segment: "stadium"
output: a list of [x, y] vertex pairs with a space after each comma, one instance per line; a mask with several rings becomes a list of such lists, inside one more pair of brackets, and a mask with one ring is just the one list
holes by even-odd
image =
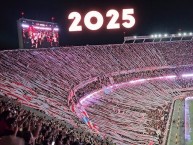
[[[108, 45], [67, 47], [63, 48], [47, 49], [2, 51], [0, 54], [1, 61], [1, 96], [6, 96], [36, 110], [40, 110], [46, 114], [70, 124], [75, 128], [90, 129], [93, 134], [99, 133], [102, 137], [109, 137], [114, 143], [121, 144], [146, 144], [152, 141], [156, 144], [160, 144], [167, 140], [169, 144], [184, 144], [184, 127], [186, 127], [184, 114], [189, 112], [184, 112], [184, 106], [185, 98], [192, 95], [192, 76], [191, 72], [193, 59], [192, 55], [193, 41], [179, 41], [177, 42], [166, 42]], [[86, 124], [82, 123], [81, 118]], [[83, 120], [87, 117], [86, 121]]]
[[[193, 145], [193, 139], [193, 48], [193, 33], [189, 31], [172, 34], [161, 33], [145, 36], [124, 36], [122, 43], [96, 44], [61, 46], [59, 42], [60, 25], [54, 22], [42, 21], [22, 18], [17, 21], [19, 44], [19, 49], [0, 50], [0, 145]], [[105, 19], [98, 11], [90, 11], [89, 15], [85, 14], [84, 25], [89, 29], [98, 30], [102, 25], [98, 27], [98, 14]], [[77, 25], [76, 29], [69, 28], [69, 31], [82, 31], [82, 27]], [[128, 22], [122, 23], [122, 27], [132, 27]], [[90, 22], [92, 17], [96, 17], [97, 23]], [[126, 14], [127, 9], [123, 9], [123, 15]], [[117, 11], [113, 9], [108, 11], [114, 13]], [[74, 18], [69, 15], [69, 20]], [[76, 32], [72, 35], [80, 35]], [[113, 25], [118, 28], [120, 25]], [[77, 12], [72, 14], [77, 16]], [[130, 11], [130, 17], [133, 11]]]

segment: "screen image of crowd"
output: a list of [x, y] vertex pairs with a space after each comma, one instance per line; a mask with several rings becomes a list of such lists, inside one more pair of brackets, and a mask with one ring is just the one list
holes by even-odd
[[[18, 20], [18, 27], [19, 39], [23, 44], [22, 48], [27, 49], [39, 48], [43, 48], [58, 47], [59, 45], [59, 35], [58, 33], [59, 29], [57, 24], [56, 23], [40, 21], [35, 20], [25, 19], [22, 18]], [[20, 35], [21, 32], [21, 37]]]
[[[193, 78], [184, 78], [180, 75], [187, 73], [191, 73], [193, 68], [193, 41], [179, 41], [177, 42], [167, 42], [145, 43], [133, 44], [99, 45], [63, 47], [52, 49], [20, 50], [12, 50], [0, 52], [0, 94], [2, 96], [0, 118], [0, 129], [1, 141], [9, 135], [16, 136], [22, 138], [25, 144], [41, 144], [46, 145], [50, 144], [61, 145], [69, 145], [73, 144], [88, 145], [86, 144], [100, 145], [117, 144], [117, 145], [160, 144], [164, 144], [167, 139], [173, 100], [178, 96], [183, 95], [183, 91], [192, 89], [193, 85]], [[176, 78], [162, 80], [156, 79], [131, 85], [126, 83], [137, 79], [157, 78], [176, 75]], [[87, 118], [92, 122], [93, 126], [88, 126], [77, 113], [79, 109], [83, 109], [78, 105], [82, 105], [87, 114]], [[105, 89], [109, 86], [117, 86], [111, 90]], [[33, 109], [26, 111], [23, 105]], [[92, 128], [96, 124], [97, 131]], [[45, 119], [48, 115], [51, 119]], [[126, 84], [123, 87], [122, 83]], [[40, 113], [45, 117], [42, 117]]]
[[58, 37], [58, 32], [52, 31], [37, 30], [33, 29], [33, 27], [28, 28], [30, 29], [24, 29], [23, 32], [23, 38], [24, 48], [32, 48], [30, 49], [37, 48], [44, 48], [55, 47], [59, 46]]

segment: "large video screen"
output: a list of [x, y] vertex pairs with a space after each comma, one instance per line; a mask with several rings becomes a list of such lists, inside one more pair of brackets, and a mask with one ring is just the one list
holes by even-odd
[[40, 21], [35, 20], [23, 19], [19, 19], [18, 22], [18, 26], [19, 42], [20, 48], [28, 49], [43, 48], [55, 47], [59, 46], [59, 37], [58, 33], [59, 29], [57, 24], [56, 23]]

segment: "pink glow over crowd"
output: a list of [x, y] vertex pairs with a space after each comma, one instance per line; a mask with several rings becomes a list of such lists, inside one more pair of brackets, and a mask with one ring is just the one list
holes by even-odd
[[[40, 111], [47, 115], [60, 120], [66, 124], [72, 125], [74, 129], [69, 141], [85, 144], [91, 143], [96, 145], [101, 144], [111, 144], [111, 140], [115, 143], [120, 145], [129, 144], [137, 145], [138, 144], [146, 144], [152, 142], [156, 144], [162, 144], [165, 139], [168, 120], [172, 101], [175, 96], [182, 95], [182, 91], [190, 90], [193, 86], [193, 80], [192, 76], [193, 70], [193, 41], [187, 41], [185, 42], [168, 42], [137, 44], [104, 45], [90, 46], [79, 46], [50, 49], [3, 51], [0, 54], [0, 95], [9, 98], [15, 99], [22, 104]], [[56, 129], [57, 135], [55, 136], [51, 134], [49, 140], [63, 140], [69, 132], [67, 130], [64, 134]], [[39, 136], [33, 140], [37, 144], [46, 139], [46, 135], [42, 134], [43, 129], [41, 125], [39, 129]], [[83, 132], [89, 132], [93, 135], [92, 139], [76, 131], [74, 130], [80, 130]], [[37, 130], [39, 122], [35, 121], [37, 125]], [[28, 115], [24, 112], [23, 116]]]

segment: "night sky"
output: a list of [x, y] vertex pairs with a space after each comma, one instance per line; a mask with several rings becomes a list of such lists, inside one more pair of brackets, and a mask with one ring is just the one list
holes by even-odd
[[[193, 2], [190, 0], [110, 0], [84, 0], [80, 1], [76, 0], [64, 0], [60, 1], [54, 0], [17, 0], [13, 1], [7, 0], [3, 5], [1, 0], [0, 11], [1, 18], [0, 25], [0, 50], [11, 49], [17, 49], [19, 46], [18, 42], [17, 27], [17, 21], [21, 16], [21, 12], [24, 12], [24, 18], [37, 20], [44, 21], [51, 21], [51, 17], [55, 18], [54, 22], [58, 23], [60, 30], [59, 34], [60, 36], [60, 46], [78, 45], [107, 44], [115, 44], [123, 42], [124, 35], [128, 36], [141, 35], [149, 35], [153, 33], [167, 33], [169, 34], [174, 33], [178, 33], [179, 31], [186, 32], [193, 32]], [[105, 21], [103, 26], [100, 30], [96, 31], [91, 31], [83, 27], [83, 32], [68, 32], [69, 25], [71, 24], [71, 20], [68, 20], [68, 14], [73, 11], [76, 11], [82, 14], [83, 18], [87, 12], [92, 10], [96, 10], [103, 14]], [[121, 10], [125, 8], [134, 8], [135, 12], [134, 17], [135, 15], [136, 23], [133, 28], [129, 29], [122, 28], [118, 30], [106, 30], [106, 24], [108, 20], [105, 16], [107, 11], [110, 9], [115, 9], [119, 11], [121, 16]]]

